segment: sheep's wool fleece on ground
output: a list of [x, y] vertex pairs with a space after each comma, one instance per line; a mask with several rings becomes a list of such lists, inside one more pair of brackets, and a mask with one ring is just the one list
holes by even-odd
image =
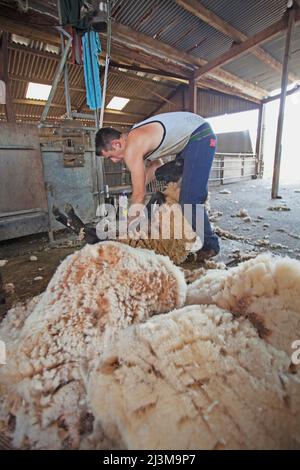
[[18, 307], [10, 311], [0, 327], [0, 336], [7, 344], [8, 362], [0, 370], [0, 385], [2, 394], [0, 427], [6, 428], [14, 416], [13, 445], [18, 448], [179, 449], [263, 449], [300, 448], [300, 375], [297, 366], [291, 365], [291, 343], [300, 338], [300, 263], [294, 260], [263, 255], [229, 270], [211, 270], [187, 287], [181, 272], [168, 258], [113, 242], [86, 247], [70, 256], [61, 264], [44, 294], [25, 308]]
[[21, 312], [12, 310], [3, 322], [0, 331], [0, 338], [7, 343], [7, 365], [0, 368], [0, 382], [3, 394], [7, 393], [6, 405], [16, 413], [16, 430], [13, 443], [17, 447], [26, 446], [44, 448], [78, 447], [80, 439], [90, 427], [90, 416], [87, 411], [85, 401], [85, 384], [94, 359], [98, 359], [106, 345], [110, 343], [119, 330], [132, 323], [142, 321], [154, 314], [162, 313], [183, 305], [186, 294], [186, 286], [183, 275], [167, 257], [156, 255], [147, 250], [134, 249], [116, 242], [106, 242], [101, 244], [85, 246], [82, 250], [67, 257], [57, 270], [45, 292], [35, 306], [30, 305], [23, 326], [20, 319]]

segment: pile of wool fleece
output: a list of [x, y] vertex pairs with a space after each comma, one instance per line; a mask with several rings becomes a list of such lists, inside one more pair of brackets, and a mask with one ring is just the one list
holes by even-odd
[[290, 259], [262, 255], [228, 271], [212, 270], [188, 287], [187, 302], [190, 306], [150, 319], [142, 325], [134, 325], [123, 331], [117, 341], [109, 347], [89, 379], [88, 392], [89, 405], [95, 418], [94, 435], [89, 436], [91, 446], [97, 446], [98, 438], [97, 429], [106, 429], [110, 439], [116, 447], [150, 449], [271, 449], [300, 448], [300, 373], [291, 363], [291, 344], [300, 337], [300, 262]]
[[259, 338], [251, 324], [245, 319], [236, 320], [230, 313], [213, 306], [188, 306], [168, 314], [151, 318], [145, 324], [135, 325], [123, 330], [118, 340], [105, 351], [105, 356], [91, 375], [88, 386], [88, 400], [95, 419], [94, 434], [89, 436], [90, 447], [98, 447], [100, 430], [104, 429], [115, 448], [139, 449], [273, 449], [300, 448], [300, 379], [288, 372], [290, 358], [282, 351], [276, 349]]
[[[166, 258], [145, 250], [134, 249], [118, 243], [108, 242], [88, 247], [67, 258], [58, 269], [46, 291], [31, 309], [23, 325], [17, 313], [9, 313], [0, 332], [0, 336], [8, 344], [8, 364], [0, 369], [0, 385], [3, 391], [2, 414], [4, 419], [15, 416], [14, 446], [18, 447], [45, 448], [142, 449], [267, 449], [300, 448], [300, 373], [291, 364], [291, 343], [300, 337], [300, 263], [294, 260], [263, 255], [229, 270], [211, 270], [187, 287], [180, 270]], [[12, 323], [21, 328], [19, 333], [9, 331]]]
[[13, 414], [16, 420], [13, 445], [18, 448], [78, 448], [82, 439], [91, 431], [94, 417], [88, 411], [86, 401], [86, 385], [89, 373], [107, 345], [113, 340], [121, 329], [133, 323], [142, 322], [152, 315], [162, 313], [183, 305], [186, 294], [186, 286], [183, 275], [168, 259], [146, 250], [134, 249], [116, 242], [105, 242], [94, 246], [89, 245], [67, 257], [57, 270], [41, 298], [30, 304], [25, 314], [27, 318], [22, 322], [22, 309], [10, 311], [0, 327], [0, 337], [7, 345], [7, 364], [0, 367], [1, 413], [6, 425]]
[[236, 316], [242, 316], [247, 317], [257, 330], [260, 336], [264, 338], [270, 344], [291, 354], [291, 345], [293, 341], [300, 338], [300, 261], [286, 257], [273, 257], [269, 254], [262, 254], [229, 270], [211, 270], [203, 277], [188, 286], [188, 290], [186, 303], [190, 305], [199, 304], [213, 304], [232, 313]]

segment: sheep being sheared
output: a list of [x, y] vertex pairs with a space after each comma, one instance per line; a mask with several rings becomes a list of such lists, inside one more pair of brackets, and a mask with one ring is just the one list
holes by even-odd
[[[2, 404], [2, 416], [16, 416], [16, 429], [14, 435], [14, 446], [20, 448], [28, 446], [32, 448], [77, 448], [85, 433], [90, 431], [93, 419], [87, 410], [85, 396], [86, 381], [94, 361], [98, 359], [106, 345], [110, 343], [118, 331], [132, 323], [144, 321], [151, 315], [169, 311], [184, 304], [186, 287], [183, 275], [168, 258], [159, 256], [146, 250], [133, 249], [120, 243], [106, 242], [96, 245], [87, 245], [80, 251], [68, 256], [58, 268], [47, 288], [22, 325], [16, 311], [9, 313], [1, 325], [0, 338], [7, 343], [7, 364], [0, 369], [0, 384], [5, 398]], [[12, 333], [11, 327], [15, 325], [21, 329]]]
[[[122, 237], [116, 232], [114, 237], [118, 241], [135, 248], [141, 248], [153, 250], [155, 253], [168, 256], [176, 264], [181, 264], [187, 257], [191, 250], [196, 250], [201, 248], [201, 244], [200, 240], [196, 235], [188, 221], [183, 216], [181, 207], [178, 202], [179, 198], [180, 186], [178, 183], [169, 183], [163, 193], [157, 193], [155, 199], [151, 198], [147, 206], [149, 211], [151, 211], [151, 204], [159, 198], [159, 206], [156, 211], [152, 214], [152, 222], [156, 225], [157, 229], [154, 237], [152, 233], [139, 233], [137, 230], [133, 238], [129, 234]], [[63, 214], [54, 206], [53, 213], [58, 221], [83, 238], [88, 243], [92, 244], [97, 243], [101, 240], [98, 236], [96, 228], [92, 227], [86, 226], [75, 213], [71, 205], [67, 204], [65, 208], [67, 216]], [[145, 218], [147, 229], [151, 227], [150, 220]], [[169, 230], [165, 229], [169, 226]]]
[[[158, 235], [157, 239], [147, 238], [149, 239], [138, 238], [137, 240], [128, 238], [125, 240], [119, 240], [124, 243], [128, 243], [131, 247], [143, 248], [153, 250], [155, 253], [167, 256], [177, 265], [182, 263], [187, 257], [191, 250], [200, 249], [201, 243], [190, 225], [183, 215], [181, 207], [178, 202], [179, 198], [180, 186], [176, 183], [169, 183], [163, 192], [165, 203], [158, 208], [154, 215], [155, 222], [157, 220], [158, 231]], [[169, 233], [166, 234], [165, 228], [169, 224], [170, 228]]]
[[215, 306], [188, 306], [170, 313], [151, 318], [146, 323], [132, 326], [122, 331], [117, 341], [108, 347], [97, 368], [92, 372], [88, 385], [88, 398], [92, 413], [95, 417], [94, 434], [89, 436], [85, 445], [96, 448], [103, 428], [115, 448], [138, 449], [281, 449], [300, 448], [300, 378], [287, 372], [290, 359], [284, 352], [277, 350], [260, 338], [250, 323], [242, 318], [237, 320], [229, 313]]

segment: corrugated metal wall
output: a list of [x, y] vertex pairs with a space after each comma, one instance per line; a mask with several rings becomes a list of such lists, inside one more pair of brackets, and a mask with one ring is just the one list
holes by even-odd
[[[198, 92], [198, 114], [199, 114], [205, 117], [209, 117], [232, 113], [234, 113], [256, 109], [258, 109], [258, 105], [252, 102], [230, 95], [226, 95], [222, 93], [199, 89]], [[182, 86], [174, 96], [169, 98], [173, 105], [169, 103], [165, 103], [162, 107], [157, 110], [156, 114], [175, 111], [189, 110], [189, 106], [188, 87]]]
[[240, 98], [220, 93], [203, 90], [199, 90], [198, 95], [198, 113], [205, 117], [210, 117], [214, 116], [251, 110], [259, 108], [256, 104], [249, 101], [244, 100]]

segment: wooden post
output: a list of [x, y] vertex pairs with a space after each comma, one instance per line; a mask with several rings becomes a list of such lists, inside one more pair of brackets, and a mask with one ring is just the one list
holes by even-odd
[[221, 159], [221, 164], [220, 169], [221, 167], [220, 174], [220, 182], [222, 186], [224, 183], [224, 178], [225, 162], [225, 158], [222, 154]]
[[197, 101], [198, 94], [198, 90], [196, 82], [194, 79], [191, 79], [189, 83], [189, 111], [197, 114], [198, 110], [198, 99]]
[[288, 65], [290, 53], [291, 40], [295, 21], [295, 8], [291, 7], [289, 11], [288, 24], [286, 39], [282, 74], [281, 87], [281, 92], [279, 113], [278, 120], [276, 142], [275, 150], [274, 167], [273, 173], [272, 192], [272, 199], [278, 198], [279, 181], [280, 171], [281, 156], [282, 144], [282, 137], [284, 118], [285, 105], [288, 79]]
[[2, 34], [2, 38], [0, 44], [0, 79], [5, 83], [6, 87], [5, 107], [6, 113], [7, 122], [16, 122], [16, 119], [14, 111], [11, 97], [10, 88], [8, 68], [8, 33], [4, 31]]
[[262, 163], [263, 153], [262, 149], [263, 143], [263, 139], [265, 115], [265, 106], [262, 102], [259, 108], [258, 122], [257, 131], [256, 146], [255, 151], [256, 157], [255, 174], [254, 178], [261, 177], [262, 175], [262, 171], [263, 161]]

